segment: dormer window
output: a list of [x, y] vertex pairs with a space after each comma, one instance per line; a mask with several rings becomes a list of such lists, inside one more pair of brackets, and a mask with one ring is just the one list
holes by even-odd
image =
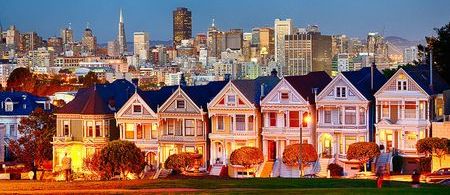
[[176, 106], [178, 109], [182, 109], [185, 108], [185, 101], [183, 100], [177, 100], [176, 102]]
[[5, 111], [8, 112], [12, 112], [13, 110], [13, 101], [12, 103], [11, 99], [7, 98], [5, 101]]
[[335, 90], [335, 97], [338, 98], [346, 98], [347, 96], [347, 87], [336, 87]]
[[140, 104], [136, 104], [134, 105], [133, 106], [133, 113], [138, 114], [142, 113], [142, 106]]
[[397, 90], [400, 91], [406, 91], [407, 89], [407, 80], [406, 80], [401, 79], [397, 80]]
[[287, 92], [281, 92], [281, 99], [284, 100], [288, 100], [289, 98], [289, 93]]
[[234, 106], [236, 103], [236, 96], [234, 95], [228, 95], [227, 98], [227, 105], [230, 106]]

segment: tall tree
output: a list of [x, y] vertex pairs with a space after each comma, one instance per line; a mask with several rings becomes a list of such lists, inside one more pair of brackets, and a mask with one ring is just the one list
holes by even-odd
[[53, 114], [45, 112], [40, 108], [38, 108], [31, 113], [29, 117], [22, 118], [18, 129], [20, 136], [17, 140], [10, 140], [9, 147], [13, 155], [18, 162], [23, 163], [26, 167], [34, 172], [34, 176], [33, 179], [36, 179], [36, 173], [38, 169], [42, 167], [43, 163], [47, 160], [52, 160], [52, 146], [51, 141], [56, 132], [56, 118]]
[[95, 83], [99, 83], [99, 81], [97, 76], [94, 72], [90, 72], [84, 76], [83, 79], [83, 87], [89, 87], [95, 84]]
[[426, 37], [427, 46], [419, 45], [418, 47], [419, 53], [419, 57], [423, 57], [424, 54], [427, 61], [421, 63], [429, 63], [430, 56], [429, 52], [431, 49], [433, 56], [433, 66], [440, 74], [446, 81], [450, 83], [450, 77], [447, 75], [450, 75], [450, 54], [449, 56], [450, 50], [450, 21], [449, 23], [439, 28], [435, 28], [436, 36]]
[[22, 68], [17, 68], [12, 71], [7, 81], [7, 91], [12, 91], [10, 90], [19, 91], [23, 91], [31, 93], [33, 93], [36, 82], [36, 80], [33, 75], [28, 68], [26, 68], [20, 67]]

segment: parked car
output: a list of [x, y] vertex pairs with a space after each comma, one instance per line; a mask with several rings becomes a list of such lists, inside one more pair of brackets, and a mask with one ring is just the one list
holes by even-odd
[[442, 181], [448, 179], [450, 179], [450, 168], [442, 168], [438, 170], [429, 174], [425, 175], [425, 181], [428, 183], [434, 183]]

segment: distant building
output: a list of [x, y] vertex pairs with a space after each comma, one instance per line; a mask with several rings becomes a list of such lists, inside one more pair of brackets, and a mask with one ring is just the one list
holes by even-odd
[[73, 35], [73, 31], [70, 26], [67, 28], [65, 28], [61, 30], [61, 35], [63, 42], [63, 44], [66, 44], [74, 42]]
[[107, 52], [108, 56], [115, 57], [119, 56], [120, 52], [119, 54], [119, 46], [117, 41], [115, 40], [113, 41], [108, 41], [107, 46]]
[[148, 59], [149, 47], [149, 34], [146, 32], [134, 32], [134, 55], [137, 55], [139, 59], [147, 60]]
[[88, 26], [84, 31], [81, 43], [82, 45], [82, 53], [85, 55], [94, 55], [96, 51], [97, 45], [96, 37], [94, 35], [92, 31]]
[[32, 50], [36, 50], [37, 48], [42, 46], [42, 38], [38, 36], [39, 35], [35, 32], [27, 32], [20, 35], [20, 41], [19, 50], [22, 52], [27, 52]]
[[173, 39], [174, 45], [177, 45], [181, 43], [181, 40], [186, 39], [190, 39], [192, 36], [192, 17], [191, 13], [188, 9], [183, 7], [180, 7], [173, 11]]
[[19, 47], [20, 41], [20, 34], [19, 32], [13, 24], [7, 31], [6, 36], [6, 45], [10, 47], [17, 48]]
[[179, 85], [180, 85], [180, 81], [182, 77], [183, 73], [182, 72], [179, 72], [175, 73], [167, 73], [165, 77], [165, 82], [164, 82], [166, 86]]
[[213, 18], [213, 21], [211, 25], [208, 29], [207, 36], [207, 41], [208, 57], [215, 57], [219, 58], [221, 53], [221, 52], [225, 50], [226, 43], [224, 43], [224, 41], [225, 37], [223, 32], [219, 31], [219, 29], [215, 26], [215, 22]]
[[274, 34], [274, 30], [271, 28], [265, 27], [259, 29], [259, 56], [261, 56], [263, 60], [262, 61], [263, 64], [267, 64], [268, 60], [269, 59], [270, 59], [274, 56], [275, 48], [275, 42], [274, 44], [275, 39]]
[[294, 27], [293, 20], [291, 19], [282, 20], [278, 19], [275, 19], [274, 25], [275, 39], [275, 61], [280, 64], [284, 64], [284, 59], [285, 55], [284, 52], [285, 48], [284, 46], [285, 42], [284, 39], [285, 35], [290, 35], [294, 33]]
[[417, 47], [413, 46], [414, 47], [405, 48], [403, 54], [403, 62], [406, 63], [411, 63], [411, 64], [418, 60], [418, 54], [417, 56], [418, 52]]
[[238, 50], [242, 49], [243, 41], [243, 33], [242, 29], [231, 29], [230, 31], [226, 32], [225, 33], [225, 44], [226, 44], [225, 48], [227, 49]]
[[47, 41], [47, 47], [52, 48], [56, 52], [54, 53], [60, 54], [63, 50], [63, 39], [61, 37], [57, 37], [53, 36], [54, 37], [49, 37]]
[[123, 20], [122, 9], [120, 9], [119, 23], [118, 34], [118, 38], [117, 38], [119, 50], [119, 54], [122, 55], [127, 51], [127, 47], [126, 38], [124, 24]]
[[12, 62], [12, 61], [4, 59], [0, 59], [0, 83], [2, 88], [5, 88], [7, 85], [7, 81], [12, 71], [16, 68], [17, 64]]

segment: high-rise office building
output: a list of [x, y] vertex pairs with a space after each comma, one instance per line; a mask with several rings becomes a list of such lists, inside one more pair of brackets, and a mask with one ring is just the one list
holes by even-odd
[[347, 36], [345, 35], [332, 35], [332, 55], [333, 57], [337, 55], [337, 54], [344, 53], [349, 53], [349, 40]]
[[112, 57], [116, 57], [119, 56], [119, 48], [117, 40], [113, 40], [115, 41], [108, 41], [107, 46], [107, 55]]
[[225, 33], [225, 39], [226, 49], [238, 50], [242, 49], [243, 39], [243, 33], [242, 29], [231, 29], [230, 31], [226, 32]]
[[82, 45], [82, 53], [85, 55], [91, 55], [95, 54], [97, 45], [96, 38], [93, 34], [92, 30], [88, 27], [84, 31], [81, 43]]
[[47, 47], [52, 47], [55, 52], [56, 53], [58, 54], [62, 52], [63, 50], [63, 41], [61, 37], [51, 36], [53, 37], [49, 37], [47, 41]]
[[180, 7], [173, 11], [173, 41], [174, 45], [179, 45], [181, 42], [181, 40], [188, 39], [192, 38], [192, 17], [191, 13], [188, 9], [183, 7]]
[[147, 60], [148, 59], [149, 47], [149, 34], [146, 32], [134, 32], [133, 36], [134, 40], [134, 55], [139, 57], [139, 59]]
[[297, 34], [285, 35], [285, 53], [284, 62], [285, 66], [281, 68], [283, 75], [287, 76], [292, 75], [305, 75], [312, 71], [312, 36], [307, 33], [295, 33]]
[[312, 38], [312, 71], [324, 71], [331, 75], [332, 57], [333, 59], [332, 52], [332, 39], [330, 35], [322, 35], [319, 30], [318, 32], [314, 31], [312, 32], [308, 32], [308, 34], [311, 34]]
[[252, 31], [252, 38], [251, 42], [252, 46], [254, 46], [259, 47], [259, 43], [260, 29], [258, 28], [253, 28]]
[[38, 36], [39, 35], [35, 32], [27, 32], [20, 35], [20, 39], [19, 50], [23, 52], [27, 52], [33, 50], [35, 50], [42, 45], [42, 38]]
[[120, 9], [119, 19], [118, 30], [118, 37], [117, 37], [119, 49], [119, 53], [120, 55], [124, 55], [127, 50], [127, 46], [126, 39], [125, 31], [123, 18], [122, 9]]
[[263, 63], [266, 63], [268, 59], [271, 59], [274, 55], [275, 48], [275, 44], [274, 42], [275, 40], [274, 35], [274, 31], [273, 29], [268, 27], [264, 27], [259, 29], [259, 50], [260, 54], [263, 59]]
[[417, 47], [413, 46], [414, 47], [409, 47], [404, 49], [403, 56], [403, 62], [406, 63], [413, 63], [418, 60], [418, 51]]
[[217, 57], [219, 58], [222, 51], [224, 51], [225, 46], [224, 39], [224, 33], [220, 31], [219, 30], [215, 25], [215, 21], [213, 18], [211, 26], [208, 28], [207, 37], [208, 57]]
[[20, 41], [20, 34], [19, 32], [13, 24], [7, 31], [6, 38], [6, 44], [9, 46], [15, 47], [19, 47]]
[[70, 24], [68, 28], [65, 28], [61, 30], [61, 35], [63, 43], [64, 44], [72, 43], [74, 41], [73, 38], [73, 29], [72, 31]]
[[284, 36], [286, 35], [290, 35], [294, 33], [294, 27], [293, 20], [289, 19], [284, 20], [276, 19], [275, 20], [274, 24], [275, 40], [275, 61], [282, 66], [283, 66], [284, 60]]

